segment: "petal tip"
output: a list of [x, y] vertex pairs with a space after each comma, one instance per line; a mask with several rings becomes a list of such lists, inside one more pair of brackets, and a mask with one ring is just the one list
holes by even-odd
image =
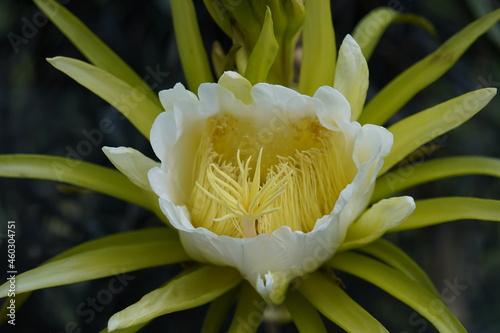
[[108, 326], [107, 328], [108, 332], [110, 332], [114, 331], [119, 328], [119, 321], [116, 317], [116, 314], [110, 318], [108, 322]]

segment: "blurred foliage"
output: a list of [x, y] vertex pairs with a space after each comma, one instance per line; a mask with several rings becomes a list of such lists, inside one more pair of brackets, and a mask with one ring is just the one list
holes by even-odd
[[[49, 65], [44, 58], [60, 55], [83, 58], [78, 52], [50, 22], [44, 21], [36, 7], [29, 2], [9, 0], [0, 2], [0, 127], [0, 153], [32, 153], [58, 155], [78, 154], [83, 160], [110, 166], [100, 148], [104, 145], [133, 147], [153, 157], [149, 143], [110, 106]], [[141, 209], [102, 195], [46, 181], [0, 179], [0, 221], [16, 220], [17, 267], [19, 272], [32, 268], [65, 249], [87, 240], [116, 232], [161, 224], [157, 219]], [[443, 290], [456, 279], [467, 287], [448, 305], [472, 332], [499, 332], [500, 295], [500, 228], [492, 223], [467, 221], [394, 234], [388, 236], [415, 258], [429, 273], [439, 289]], [[183, 80], [174, 40], [168, 0], [157, 0], [148, 2], [99, 0], [83, 1], [65, 1], [67, 7], [81, 19], [142, 76], [148, 75], [148, 68], [166, 72], [155, 91], [166, 89]], [[371, 81], [368, 99], [398, 73], [432, 51], [442, 42], [474, 19], [478, 12], [470, 9], [466, 2], [447, 0], [339, 1], [331, 1], [337, 40], [341, 40], [368, 11], [379, 6], [390, 6], [399, 11], [415, 13], [428, 18], [438, 29], [437, 39], [417, 27], [397, 23], [389, 28], [369, 63]], [[134, 279], [90, 320], [76, 311], [81, 305], [107, 287], [108, 279], [37, 291], [17, 314], [16, 329], [25, 332], [65, 332], [67, 323], [74, 322], [82, 332], [96, 332], [103, 328], [111, 314], [138, 300], [145, 293], [157, 287], [177, 271], [174, 266], [133, 272]], [[487, 86], [500, 87], [500, 51], [488, 37], [482, 37], [446, 75], [414, 98], [393, 121], [474, 89]], [[425, 158], [475, 154], [500, 157], [500, 98], [496, 97], [484, 111], [460, 128], [441, 137], [442, 147]], [[413, 312], [374, 287], [348, 276], [342, 276], [348, 292], [394, 332], [434, 332], [431, 326]], [[458, 195], [500, 199], [500, 181], [485, 177], [462, 177], [419, 186], [408, 193], [416, 198]], [[206, 308], [202, 307], [159, 318], [143, 332], [174, 331], [199, 331]], [[227, 50], [229, 42], [213, 23], [199, 1], [195, 1], [206, 46], [209, 50], [217, 38]], [[78, 148], [82, 141], [90, 141], [85, 133], [99, 128], [99, 121], [109, 118], [116, 127], [88, 152]], [[5, 223], [1, 222], [1, 252], [6, 253]], [[295, 328], [287, 325], [282, 331], [295, 332]], [[277, 327], [265, 327], [261, 330], [272, 332]], [[490, 1], [491, 5], [498, 8], [498, 2]]]

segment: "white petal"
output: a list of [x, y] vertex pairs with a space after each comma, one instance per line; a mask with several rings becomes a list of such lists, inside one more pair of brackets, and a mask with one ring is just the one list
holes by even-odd
[[243, 239], [224, 236], [219, 236], [204, 228], [194, 228], [189, 221], [187, 213], [184, 208], [179, 207], [164, 199], [160, 199], [160, 206], [171, 222], [180, 232], [180, 238], [184, 248], [191, 257], [198, 261], [230, 266], [237, 268], [248, 281], [270, 302], [277, 304], [282, 303], [287, 287], [292, 279], [315, 270], [327, 260], [331, 258], [342, 241], [344, 236], [339, 232], [338, 216], [332, 215], [320, 219], [314, 230], [310, 233], [292, 232], [289, 227], [281, 227], [270, 235], [262, 234], [254, 238]]
[[173, 111], [168, 111], [160, 114], [155, 120], [152, 126], [150, 137], [151, 143], [153, 150], [158, 158], [163, 162], [168, 160], [168, 156], [167, 152], [172, 148], [178, 137], [177, 132], [177, 128], [175, 119]]
[[[189, 213], [184, 206], [177, 206], [170, 202], [170, 201], [163, 198], [159, 198], [159, 204], [162, 211], [167, 217], [173, 227], [179, 230], [194, 230], [194, 228], [189, 220]], [[209, 233], [215, 236], [216, 235], [205, 229]]]
[[167, 159], [167, 154], [181, 135], [183, 131], [183, 126], [185, 122], [185, 118], [199, 118], [198, 111], [198, 107], [199, 101], [195, 94], [185, 89], [182, 84], [178, 83], [172, 89], [164, 90], [159, 93], [160, 100], [166, 112], [161, 113], [154, 121], [150, 134], [152, 147], [156, 155], [162, 162]]
[[[356, 122], [350, 122], [350, 108], [348, 100], [334, 88], [321, 87], [313, 97], [301, 95], [292, 89], [263, 83], [255, 85], [250, 92], [254, 103], [247, 105], [241, 100], [248, 92], [248, 86], [237, 74], [227, 73], [222, 80], [225, 85], [209, 83], [202, 84], [198, 91], [199, 100], [186, 92], [182, 85], [164, 93], [163, 104], [167, 111], [158, 117], [153, 126], [151, 138], [155, 152], [162, 162], [161, 168], [154, 168], [149, 171], [149, 179], [153, 190], [160, 198], [160, 207], [173, 226], [179, 230], [180, 238], [187, 253], [195, 260], [214, 264], [236, 267], [265, 299], [276, 304], [281, 303], [291, 280], [315, 270], [332, 257], [344, 239], [350, 226], [366, 208], [372, 192], [377, 174], [392, 145], [392, 136], [386, 129], [376, 126], [362, 126]], [[311, 232], [292, 231], [286, 226], [279, 228], [271, 234], [263, 234], [247, 239], [219, 236], [205, 228], [195, 228], [190, 221], [189, 213], [185, 206], [189, 199], [189, 194], [193, 187], [192, 173], [196, 151], [200, 141], [204, 124], [207, 118], [219, 112], [226, 112], [239, 117], [250, 118], [264, 122], [272, 121], [276, 115], [286, 126], [292, 118], [317, 114], [324, 127], [340, 132], [336, 157], [343, 177], [349, 185], [342, 191], [330, 214], [317, 220]], [[172, 96], [177, 88], [181, 96]]]
[[252, 86], [250, 82], [245, 78], [236, 72], [230, 71], [226, 71], [219, 79], [218, 84], [224, 87], [229, 90], [234, 94], [236, 98], [240, 100], [246, 104], [252, 104], [253, 100], [251, 93]]
[[381, 126], [367, 125], [360, 127], [359, 123], [354, 122], [347, 126], [343, 126], [345, 135], [355, 135], [355, 141], [352, 154], [352, 158], [357, 168], [357, 172], [353, 180], [340, 194], [333, 211], [339, 211], [340, 216], [339, 220], [341, 232], [345, 232], [351, 223], [355, 221], [367, 206], [372, 194], [377, 175], [383, 164], [383, 159], [389, 152], [393, 142], [391, 133]]
[[340, 48], [339, 53], [333, 86], [336, 89], [346, 97], [351, 107], [351, 120], [354, 121], [358, 118], [363, 108], [366, 99], [366, 95], [368, 87], [368, 66], [359, 46], [351, 36], [347, 34]]
[[309, 96], [302, 95], [298, 95], [290, 98], [286, 103], [283, 112], [286, 112], [288, 116], [292, 122], [298, 121], [300, 118], [317, 115], [319, 108], [320, 110], [322, 106], [320, 101]]
[[145, 156], [140, 152], [132, 148], [120, 147], [105, 147], [101, 148], [108, 158], [118, 170], [124, 174], [136, 185], [146, 190], [151, 191], [151, 189], [148, 178], [148, 174], [149, 170], [160, 165], [161, 164]]
[[350, 122], [351, 111], [349, 103], [345, 97], [340, 92], [333, 88], [328, 86], [323, 86], [317, 90], [313, 97], [322, 102], [322, 107], [318, 109], [317, 114], [323, 126], [331, 130], [338, 130], [341, 123], [346, 123]]
[[199, 86], [198, 93], [200, 97], [200, 106], [199, 113], [205, 118], [220, 112], [228, 112], [237, 116], [244, 115], [248, 112], [243, 111], [248, 109], [248, 106], [240, 100], [236, 98], [235, 94], [230, 90], [216, 83], [205, 83]]
[[396, 197], [382, 200], [375, 204], [369, 209], [362, 214], [360, 218], [349, 227], [345, 240], [339, 250], [346, 250], [364, 245], [380, 237], [389, 229], [397, 225], [409, 217], [415, 208], [414, 200], [410, 197], [406, 196], [404, 197]]
[[189, 92], [181, 85], [177, 84], [173, 89], [167, 90], [160, 92], [162, 103], [167, 110], [159, 115], [153, 124], [151, 132], [151, 143], [154, 151], [157, 156], [162, 162], [161, 167], [167, 176], [165, 180], [168, 183], [171, 190], [170, 194], [175, 193], [171, 198], [175, 203], [186, 202], [193, 185], [192, 180], [192, 170], [194, 163], [195, 153], [199, 144], [201, 137], [205, 120], [208, 116], [195, 95]]
[[[353, 158], [356, 164], [359, 166], [364, 163], [373, 161], [376, 156], [379, 160], [389, 154], [393, 144], [393, 134], [381, 126], [371, 125], [369, 124], [362, 127], [362, 134], [358, 138], [354, 147]], [[382, 161], [378, 162], [382, 164]]]
[[165, 90], [159, 91], [159, 98], [164, 110], [169, 111], [173, 111], [175, 105], [178, 101], [183, 100], [191, 100], [196, 102], [198, 99], [195, 94], [185, 88], [181, 83], [177, 83], [173, 88]]
[[283, 86], [277, 85], [273, 85], [265, 83], [257, 83], [252, 89], [252, 95], [256, 104], [285, 105], [292, 98], [296, 96], [301, 96], [299, 93], [292, 89]]
[[177, 200], [175, 183], [167, 181], [169, 178], [165, 171], [159, 167], [150, 169], [148, 173], [148, 178], [152, 191], [159, 197], [167, 198], [171, 201], [177, 203]]

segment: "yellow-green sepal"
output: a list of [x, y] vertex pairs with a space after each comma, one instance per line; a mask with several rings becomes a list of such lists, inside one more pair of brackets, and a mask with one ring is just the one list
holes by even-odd
[[179, 52], [182, 67], [190, 90], [196, 92], [200, 84], [207, 82], [214, 82], [214, 80], [206, 51], [204, 47], [200, 32], [195, 10], [194, 5], [192, 0], [171, 0], [170, 4], [172, 12], [172, 16], [177, 45]]
[[137, 73], [133, 70], [80, 20], [64, 7], [54, 0], [33, 0], [38, 7], [80, 51], [89, 61], [97, 67], [119, 79], [125, 82], [132, 87], [143, 90], [145, 95], [151, 103], [155, 104], [160, 107], [159, 101], [156, 95]]
[[442, 197], [438, 198], [419, 200], [416, 201], [416, 208], [413, 214], [404, 222], [388, 230], [388, 232], [393, 232], [424, 227], [428, 226], [452, 221], [469, 219], [491, 221], [500, 222], [500, 200], [484, 199], [468, 197]]
[[499, 9], [473, 22], [449, 39], [438, 49], [402, 73], [381, 90], [366, 106], [358, 122], [363, 124], [367, 123], [379, 125], [383, 124], [413, 97], [420, 91], [442, 76], [449, 68], [451, 68], [460, 57], [478, 37], [482, 35], [500, 19], [500, 9]]
[[242, 285], [234, 316], [229, 328], [228, 333], [232, 333], [245, 332], [252, 333], [256, 332], [262, 320], [264, 311], [267, 305], [267, 304], [251, 285], [245, 281]]
[[435, 286], [422, 268], [402, 250], [392, 243], [384, 239], [380, 238], [365, 246], [356, 249], [357, 251], [365, 253], [381, 261], [402, 273], [413, 280], [419, 283], [429, 291], [438, 297], [440, 296]]
[[500, 159], [496, 158], [477, 156], [463, 156], [459, 157], [449, 157], [426, 161], [421, 163], [404, 165], [386, 173], [377, 179], [371, 202], [375, 202], [391, 195], [412, 187], [425, 183], [445, 178], [468, 175], [486, 175], [496, 177], [500, 177]]
[[17, 154], [13, 155], [0, 155], [0, 177], [24, 178], [41, 179], [62, 182], [89, 189], [98, 192], [106, 194], [153, 211], [157, 210], [157, 200], [153, 201], [151, 193], [148, 193], [132, 183], [126, 176], [116, 170], [75, 159], [44, 155], [32, 155]]
[[384, 164], [379, 173], [379, 175], [383, 174], [416, 149], [426, 143], [456, 127], [462, 124], [468, 120], [483, 108], [496, 94], [496, 88], [484, 88], [462, 95], [408, 117], [387, 128], [394, 136], [394, 144], [389, 154], [384, 160]]
[[92, 65], [79, 60], [65, 57], [54, 57], [56, 58], [47, 59], [51, 65], [69, 76], [77, 82], [91, 91], [112, 105], [124, 115], [145, 137], [149, 139], [150, 131], [153, 123], [157, 116], [164, 111], [162, 107], [148, 99], [143, 88], [139, 87], [135, 87], [105, 71]]
[[162, 315], [195, 307], [210, 302], [231, 289], [241, 282], [242, 278], [241, 274], [233, 268], [208, 265], [200, 265], [178, 276], [170, 281], [165, 285], [145, 295], [138, 302], [115, 314], [111, 317], [108, 323], [108, 331], [113, 331], [146, 322]]
[[232, 37], [234, 43], [236, 33], [240, 34], [241, 41], [241, 45], [248, 53], [252, 50], [258, 40], [261, 30], [266, 7], [265, 3], [262, 2], [259, 6], [254, 6], [253, 1], [238, 1], [236, 6], [234, 0], [221, 0], [227, 7], [233, 19], [232, 22]]
[[303, 52], [301, 64], [298, 90], [300, 93], [312, 96], [317, 89], [324, 85], [333, 86], [336, 62], [336, 44], [329, 0], [309, 0], [305, 2], [305, 18], [303, 32]]
[[398, 22], [414, 24], [421, 27], [434, 36], [436, 33], [434, 26], [426, 19], [420, 16], [412, 14], [401, 13], [389, 7], [381, 7], [373, 10], [360, 20], [353, 31], [353, 37], [361, 48], [363, 54], [366, 59], [369, 60], [383, 34], [391, 23]]
[[446, 306], [438, 295], [436, 295], [420, 284], [397, 270], [367, 256], [350, 252], [345, 252], [335, 256], [328, 264], [331, 267], [363, 279], [373, 284], [387, 292], [412, 308], [428, 320], [441, 332], [467, 332], [462, 325]]
[[[271, 83], [276, 83], [285, 86], [290, 87], [293, 81], [295, 71], [294, 66], [294, 60], [296, 56], [296, 43], [304, 23], [305, 13], [303, 1], [299, 0], [284, 1], [280, 0], [268, 0], [261, 2], [270, 7], [273, 16], [274, 34], [279, 46], [278, 54], [271, 70], [272, 76], [276, 81]], [[260, 10], [264, 12], [265, 7]]]
[[238, 291], [238, 287], [231, 290], [220, 296], [212, 302], [206, 314], [201, 333], [216, 333], [221, 332], [227, 314], [231, 309]]
[[[38, 267], [16, 276], [16, 290], [19, 294], [44, 288], [74, 283], [109, 276], [118, 275], [135, 270], [186, 261], [190, 259], [183, 249], [176, 232], [166, 228], [151, 228], [153, 229], [142, 230], [109, 236], [82, 244], [66, 252], [62, 255]], [[4, 297], [8, 294], [9, 283], [0, 286], [0, 297]]]
[[[73, 256], [78, 254], [113, 246], [127, 243], [145, 235], [147, 237], [154, 235], [165, 233], [165, 228], [154, 228], [150, 229], [130, 232], [122, 233], [101, 238], [84, 243], [74, 247], [57, 255], [46, 262], [42, 266], [48, 263]], [[29, 292], [17, 293], [15, 297], [16, 301], [16, 309], [19, 309], [31, 295], [32, 291]], [[7, 306], [9, 305], [9, 298], [7, 298], [2, 307], [0, 313], [2, 316], [0, 320], [0, 326], [4, 323], [8, 317], [6, 315], [8, 312]], [[169, 230], [171, 231], [166, 231], [170, 237], [177, 237], [176, 232]]]
[[267, 7], [264, 21], [260, 35], [248, 59], [245, 72], [245, 76], [252, 84], [256, 84], [260, 82], [265, 82], [267, 78], [270, 69], [273, 64], [279, 49], [278, 43], [274, 35], [273, 21], [270, 9]]
[[362, 307], [350, 297], [346, 293], [336, 282], [318, 271], [316, 271], [299, 280], [299, 292], [317, 309], [326, 317], [348, 332], [389, 332], [381, 324]]
[[[477, 18], [486, 15], [491, 12], [498, 8], [498, 4], [491, 1], [489, 1], [465, 0], [473, 16]], [[491, 41], [496, 45], [499, 50], [500, 48], [500, 26], [496, 25], [489, 30], [488, 33]]]
[[298, 291], [294, 290], [288, 292], [284, 304], [289, 312], [295, 325], [299, 332], [305, 332], [326, 333], [327, 331], [323, 322], [318, 312], [309, 302], [305, 297], [301, 295]]
[[232, 36], [231, 15], [229, 15], [230, 11], [221, 0], [203, 0], [204, 4], [212, 18], [217, 24], [226, 34], [226, 35], [230, 37]]
[[[142, 328], [148, 324], [150, 323], [148, 322], [137, 325], [131, 326], [126, 328], [114, 330], [113, 332], [116, 333], [135, 333], [142, 329]], [[102, 333], [107, 333], [111, 332], [107, 329], [109, 328], [106, 328], [99, 332]]]

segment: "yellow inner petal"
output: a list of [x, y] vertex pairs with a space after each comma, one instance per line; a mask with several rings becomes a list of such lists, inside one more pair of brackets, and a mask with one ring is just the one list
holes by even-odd
[[[195, 184], [188, 207], [191, 213], [191, 219], [194, 226], [206, 228], [219, 235], [249, 238], [261, 233], [270, 233], [282, 226], [288, 226], [294, 231], [308, 232], [312, 230], [317, 219], [331, 212], [340, 192], [351, 182], [356, 172], [356, 168], [351, 158], [344, 153], [346, 144], [342, 133], [330, 131], [323, 127], [315, 117], [301, 118], [280, 132], [274, 132], [272, 141], [259, 140], [259, 126], [251, 122], [239, 119], [229, 115], [217, 115], [209, 119], [196, 158], [193, 179]], [[243, 137], [254, 137], [251, 147], [245, 147]]]

